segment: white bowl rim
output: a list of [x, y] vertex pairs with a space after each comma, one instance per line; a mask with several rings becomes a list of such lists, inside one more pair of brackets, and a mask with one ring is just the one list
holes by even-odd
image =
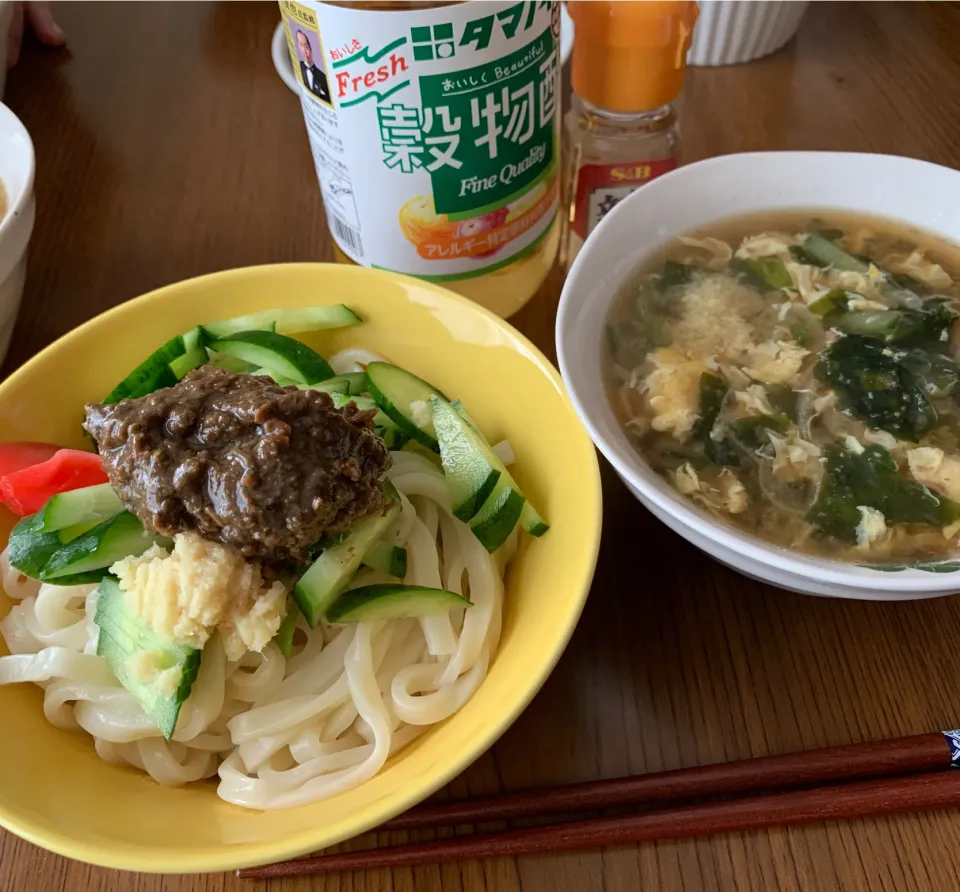
[[[851, 563], [811, 557], [774, 545], [722, 523], [688, 502], [648, 466], [638, 453], [621, 449], [605, 437], [593, 420], [594, 410], [583, 396], [577, 362], [572, 362], [568, 350], [577, 340], [573, 316], [588, 291], [578, 281], [578, 273], [590, 251], [590, 239], [595, 244], [645, 201], [653, 185], [661, 192], [668, 184], [688, 175], [690, 171], [717, 168], [713, 175], [721, 177], [724, 166], [774, 157], [785, 166], [792, 161], [841, 159], [851, 163], [866, 159], [930, 169], [960, 178], [960, 172], [938, 164], [908, 157], [873, 153], [829, 151], [769, 151], [720, 155], [677, 168], [623, 199], [604, 217], [580, 252], [566, 278], [559, 303], [555, 328], [558, 363], [569, 397], [595, 444], [621, 477], [664, 511], [734, 552], [738, 552], [755, 561], [801, 577], [815, 577], [821, 581], [856, 590], [872, 589], [886, 593], [911, 592], [950, 594], [960, 590], [960, 571], [930, 572], [910, 568], [894, 572], [878, 570]], [[857, 211], [847, 201], [832, 206]], [[602, 309], [605, 315], [613, 298], [612, 294]], [[794, 203], [783, 205], [784, 209], [799, 207]], [[937, 235], [937, 228], [929, 226], [928, 230]]]
[[[5, 213], [0, 218], [0, 242], [14, 226], [14, 221], [20, 219], [24, 214], [33, 193], [36, 161], [33, 142], [25, 126], [7, 105], [0, 101], [0, 129], [8, 130], [23, 137], [27, 148], [27, 174], [23, 186], [17, 195], [7, 194], [8, 206]], [[4, 189], [8, 188], [4, 179]]]

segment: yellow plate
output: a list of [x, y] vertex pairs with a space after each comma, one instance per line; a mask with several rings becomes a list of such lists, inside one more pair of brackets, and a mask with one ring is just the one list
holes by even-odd
[[[377, 351], [461, 399], [492, 439], [509, 438], [518, 458], [515, 476], [553, 527], [541, 540], [524, 536], [521, 551], [508, 572], [502, 640], [485, 682], [461, 711], [391, 759], [378, 776], [351, 792], [314, 805], [273, 812], [244, 811], [217, 798], [214, 781], [166, 790], [141, 773], [101, 762], [87, 735], [62, 731], [45, 722], [41, 689], [31, 684], [0, 687], [0, 825], [45, 848], [76, 859], [118, 869], [178, 873], [227, 870], [296, 856], [350, 838], [411, 807], [467, 767], [507, 729], [541, 686], [563, 650], [580, 615], [595, 567], [601, 526], [601, 492], [595, 449], [566, 397], [558, 373], [531, 343], [495, 315], [441, 288], [394, 275], [345, 266], [300, 264], [236, 270], [178, 283], [122, 305], [90, 321], [49, 347], [0, 385], [0, 441], [30, 439], [81, 447], [82, 404], [100, 398], [163, 341], [197, 324], [272, 307], [344, 302], [365, 318], [363, 326], [303, 337], [327, 355], [352, 344]], [[0, 613], [6, 615], [10, 602], [4, 597]]]

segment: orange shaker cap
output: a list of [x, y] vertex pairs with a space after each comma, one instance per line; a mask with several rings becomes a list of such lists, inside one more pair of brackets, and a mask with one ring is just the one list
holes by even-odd
[[572, 66], [572, 83], [574, 91], [591, 104], [608, 110], [622, 113], [648, 111], [672, 102], [679, 94], [683, 83], [686, 55], [698, 13], [697, 3], [690, 0], [570, 0], [567, 6], [576, 27]]

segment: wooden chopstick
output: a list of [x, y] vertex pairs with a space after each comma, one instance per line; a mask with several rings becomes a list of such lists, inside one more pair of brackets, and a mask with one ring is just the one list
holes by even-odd
[[960, 805], [960, 772], [951, 770], [867, 781], [661, 810], [641, 814], [595, 819], [551, 826], [519, 829], [370, 850], [334, 854], [237, 871], [241, 878], [267, 878], [326, 873], [343, 870], [394, 867], [480, 858], [492, 858], [599, 848], [728, 832], [739, 832], [818, 821], [828, 821]]
[[[960, 804], [960, 772], [946, 771], [960, 760], [960, 731], [938, 732], [759, 758], [513, 793], [481, 799], [424, 804], [382, 825], [380, 829], [391, 830], [540, 816], [731, 794], [816, 785], [820, 788], [663, 810], [649, 813], [574, 822], [555, 826], [519, 829], [453, 839], [317, 857], [239, 870], [239, 877], [289, 876], [351, 869], [570, 850], [792, 824]], [[877, 777], [884, 779], [837, 786], [821, 786], [839, 781]]]
[[379, 829], [393, 830], [554, 815], [571, 812], [674, 801], [768, 789], [778, 789], [820, 784], [835, 781], [937, 770], [951, 767], [951, 749], [943, 732], [933, 732], [900, 738], [658, 772], [548, 788], [519, 791], [486, 798], [425, 804], [416, 807], [383, 824]]

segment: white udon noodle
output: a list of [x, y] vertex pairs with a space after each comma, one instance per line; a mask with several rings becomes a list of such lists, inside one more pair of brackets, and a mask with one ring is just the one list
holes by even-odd
[[[307, 628], [301, 616], [292, 656], [285, 659], [275, 644], [229, 663], [216, 635], [204, 648], [199, 674], [169, 743], [96, 653], [96, 586], [58, 587], [29, 580], [10, 567], [5, 550], [0, 558], [3, 588], [16, 603], [0, 624], [0, 629], [11, 655], [0, 657], [0, 684], [31, 681], [43, 688], [45, 717], [58, 728], [88, 732], [102, 760], [140, 769], [163, 785], [180, 785], [219, 774], [218, 795], [233, 804], [256, 809], [278, 809], [310, 803], [347, 791], [372, 778], [392, 755], [434, 724], [457, 712], [483, 681], [500, 636], [504, 567], [516, 546], [516, 535], [490, 556], [466, 525], [452, 516], [443, 474], [427, 457], [396, 451], [388, 475], [401, 494], [402, 512], [388, 537], [409, 550], [406, 583], [440, 587], [469, 596], [473, 606], [438, 616]], [[387, 577], [363, 567], [353, 585], [389, 581]]]

